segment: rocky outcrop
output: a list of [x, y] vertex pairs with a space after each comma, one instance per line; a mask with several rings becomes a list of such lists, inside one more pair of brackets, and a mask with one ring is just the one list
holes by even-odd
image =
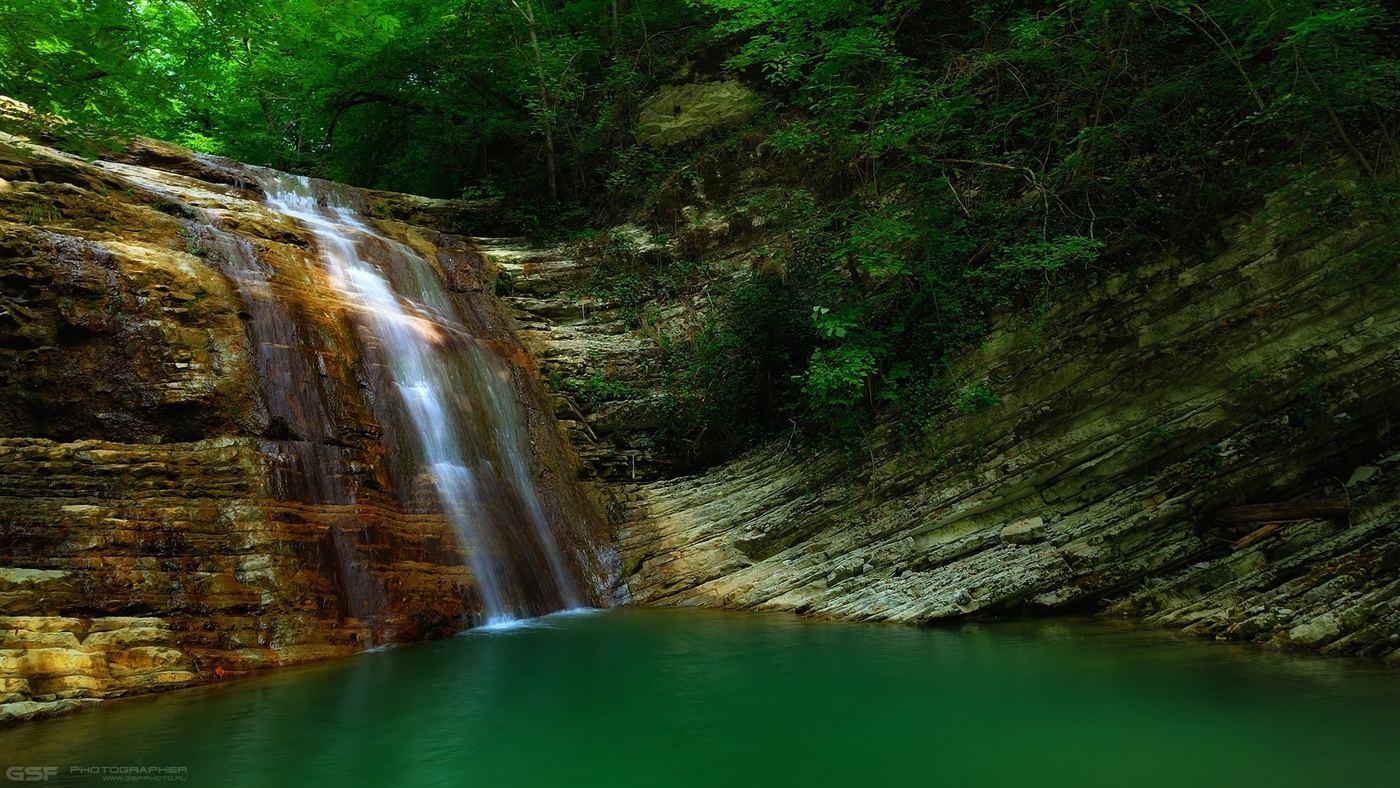
[[[582, 461], [588, 479], [606, 483], [625, 483], [677, 476], [678, 458], [657, 445], [657, 430], [667, 418], [666, 396], [661, 392], [666, 343], [677, 336], [686, 341], [702, 332], [710, 315], [711, 294], [705, 288], [741, 277], [751, 265], [751, 252], [737, 226], [746, 224], [722, 213], [686, 207], [687, 228], [668, 238], [655, 236], [634, 225], [623, 225], [582, 243], [539, 246], [520, 239], [478, 238], [474, 240], [497, 274], [496, 288], [521, 341], [537, 364], [553, 395], [555, 414]], [[635, 295], [628, 304], [610, 282], [619, 267], [640, 265], [665, 268], [683, 258], [705, 283], [679, 289], [664, 300], [651, 300], [638, 310]]]
[[[22, 717], [65, 710], [98, 699], [199, 683], [262, 668], [348, 655], [371, 645], [443, 634], [458, 629], [471, 583], [449, 531], [438, 516], [405, 515], [388, 503], [327, 508], [281, 499], [271, 487], [265, 457], [253, 439], [231, 438], [158, 445], [11, 438], [0, 441], [0, 551], [8, 565], [0, 570], [0, 678], [6, 688], [0, 715]], [[384, 601], [370, 609], [355, 609], [360, 600], [377, 592]], [[362, 560], [341, 560], [347, 550]]]
[[[896, 422], [883, 424], [866, 459], [772, 445], [703, 475], [623, 487], [620, 543], [630, 593], [638, 603], [783, 610], [858, 620], [916, 622], [1098, 608], [1197, 633], [1400, 660], [1400, 551], [1392, 412], [1400, 391], [1400, 237], [1386, 216], [1359, 214], [1311, 224], [1280, 198], [1230, 231], [1226, 251], [1203, 260], [1166, 255], [1057, 299], [1034, 319], [1002, 318], [981, 348], [971, 351], [951, 373], [982, 395], [945, 402], [932, 432], [911, 439]], [[1320, 496], [1350, 496], [1351, 520], [1289, 522], [1246, 539], [1260, 524], [1220, 525], [1211, 516], [1219, 506]]]
[[[371, 382], [378, 371], [361, 353], [356, 310], [327, 285], [311, 233], [264, 205], [256, 176], [244, 166], [143, 139], [107, 161], [89, 162], [7, 134], [0, 138], [0, 722], [60, 712], [116, 696], [212, 681], [262, 668], [350, 654], [369, 646], [445, 635], [465, 626], [481, 605], [462, 545], [420, 479], [407, 477]], [[571, 555], [581, 576], [606, 575], [607, 551], [593, 548], [605, 525], [587, 492], [574, 483], [578, 462], [560, 435], [533, 362], [515, 339], [490, 290], [491, 273], [468, 238], [450, 233], [470, 215], [469, 205], [321, 185], [360, 209], [383, 233], [432, 262], [478, 346], [502, 360], [521, 411], [545, 518], [580, 548]], [[603, 584], [586, 590], [591, 603], [605, 603], [609, 589]]]
[[[658, 381], [659, 368], [654, 337], [631, 330], [624, 309], [616, 300], [588, 294], [590, 278], [594, 275], [594, 259], [569, 246], [540, 247], [518, 239], [476, 239], [498, 275], [498, 289], [514, 323], [516, 333], [550, 384], [555, 415], [592, 479], [609, 482], [653, 478], [666, 475], [665, 459], [658, 456], [648, 438], [658, 419], [657, 401], [645, 392]], [[577, 390], [592, 381], [603, 381], [626, 380], [629, 396], [594, 402]], [[643, 251], [666, 253], [636, 228], [626, 228], [617, 234]], [[668, 316], [674, 318], [684, 309], [672, 307]]]
[[724, 81], [664, 86], [642, 104], [639, 111], [638, 138], [655, 148], [672, 145], [697, 139], [722, 129], [740, 125], [749, 119], [762, 103], [756, 92], [733, 80]]

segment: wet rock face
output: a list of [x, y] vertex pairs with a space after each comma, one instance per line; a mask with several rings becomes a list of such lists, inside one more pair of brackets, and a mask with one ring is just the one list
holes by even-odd
[[239, 323], [223, 282], [194, 274], [172, 255], [163, 260], [169, 267], [150, 266], [137, 271], [123, 259], [124, 251], [68, 237], [34, 233], [7, 240], [26, 249], [3, 264], [7, 296], [0, 362], [4, 375], [0, 428], [5, 434], [44, 436], [63, 440], [102, 437], [130, 440], [192, 440], [230, 432], [248, 398], [247, 378], [237, 379], [243, 361]]
[[[236, 163], [196, 156], [178, 147], [141, 140], [115, 160], [91, 163], [8, 136], [0, 139], [0, 722], [63, 712], [115, 696], [214, 681], [262, 668], [346, 655], [373, 645], [441, 636], [463, 628], [482, 604], [463, 549], [424, 482], [395, 453], [397, 427], [374, 395], [375, 362], [362, 351], [361, 316], [327, 285], [312, 234], [265, 206], [255, 177]], [[476, 346], [505, 360], [545, 518], [564, 538], [577, 540], [574, 569], [589, 579], [606, 574], [605, 522], [577, 479], [577, 461], [560, 435], [534, 366], [496, 305], [486, 264], [467, 237], [447, 233], [462, 206], [368, 192], [357, 197], [371, 216], [419, 215], [431, 228], [376, 218], [381, 233], [421, 254], [442, 278]], [[585, 587], [591, 604], [608, 602], [606, 583]]]
[[64, 440], [103, 438], [127, 441], [192, 440], [234, 432], [253, 392], [237, 305], [224, 278], [181, 249], [178, 220], [154, 209], [141, 212], [120, 204], [87, 235], [55, 231], [59, 222], [88, 224], [103, 212], [97, 194], [50, 183], [15, 183], [0, 192], [0, 215], [20, 219], [6, 224], [0, 251], [0, 435], [38, 436]]
[[[1193, 632], [1292, 647], [1400, 658], [1400, 565], [1394, 533], [1400, 510], [1392, 410], [1400, 395], [1400, 248], [1393, 222], [1357, 215], [1301, 237], [1284, 228], [1293, 223], [1255, 219], [1234, 229], [1227, 251], [1209, 260], [1163, 258], [1065, 294], [1031, 323], [1003, 319], [982, 347], [968, 353], [951, 375], [992, 390], [997, 402], [967, 414], [948, 403], [932, 432], [909, 445], [896, 422], [882, 425], [870, 457], [853, 468], [837, 455], [773, 446], [698, 476], [619, 487], [620, 547], [630, 592], [639, 603], [796, 611], [859, 620], [918, 622], [1102, 608]], [[1346, 495], [1351, 497], [1351, 520], [1290, 522], [1258, 535], [1259, 523], [1220, 525], [1211, 514], [1220, 506]]]
[[[224, 438], [209, 441], [153, 446], [86, 441], [61, 444], [37, 439], [0, 440], [0, 550], [7, 564], [0, 572], [0, 674], [9, 687], [0, 714], [20, 718], [66, 710], [102, 698], [204, 682], [261, 668], [350, 654], [372, 644], [430, 636], [457, 628], [471, 580], [455, 560], [458, 551], [435, 517], [401, 515], [392, 506], [327, 508], [271, 499], [263, 456], [252, 439]], [[385, 602], [371, 611], [354, 610], [356, 583], [377, 587]], [[366, 560], [357, 566], [339, 561], [340, 541], [348, 541]]]

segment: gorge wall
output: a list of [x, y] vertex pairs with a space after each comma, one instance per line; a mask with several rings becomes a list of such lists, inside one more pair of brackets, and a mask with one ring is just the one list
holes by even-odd
[[[1209, 257], [1161, 254], [1134, 270], [1061, 290], [1044, 313], [1002, 317], [982, 346], [966, 353], [953, 375], [990, 395], [995, 404], [944, 403], [932, 433], [911, 435], [895, 420], [880, 425], [865, 456], [804, 449], [796, 440], [770, 445], [698, 476], [669, 478], [637, 433], [659, 417], [645, 396], [591, 405], [560, 395], [559, 413], [594, 472], [618, 485], [614, 515], [627, 585], [636, 603], [787, 611], [865, 621], [924, 622], [1069, 611], [1102, 611], [1218, 638], [1400, 659], [1400, 481], [1400, 448], [1391, 422], [1400, 407], [1400, 241], [1390, 216], [1359, 213], [1300, 222], [1308, 211], [1277, 195], [1229, 228], [1224, 251]], [[601, 375], [645, 391], [659, 354], [651, 336], [665, 324], [630, 330], [616, 305], [577, 295], [592, 263], [569, 248], [539, 249], [487, 244], [509, 277], [522, 336], [549, 377]], [[1347, 496], [1349, 519], [1224, 525], [1212, 517], [1220, 506]], [[717, 275], [755, 265], [750, 243], [727, 241], [728, 223], [706, 219]], [[1346, 191], [1359, 181], [1337, 170], [1316, 187]], [[684, 305], [661, 312], [662, 320], [689, 320]], [[623, 231], [635, 246], [655, 244], [642, 233]]]
[[[659, 306], [641, 326], [585, 286], [595, 262], [586, 243], [543, 246], [460, 234], [475, 221], [460, 203], [318, 185], [355, 204], [363, 220], [432, 263], [478, 347], [506, 363], [550, 526], [570, 544], [571, 571], [592, 579], [587, 600], [792, 611], [817, 616], [918, 623], [1063, 611], [1100, 611], [1216, 637], [1400, 659], [1400, 484], [1390, 405], [1400, 401], [1400, 241], [1390, 217], [1356, 213], [1300, 225], [1287, 198], [1278, 197], [1231, 228], [1224, 251], [1207, 257], [1166, 254], [1062, 292], [1043, 312], [1000, 316], [986, 342], [963, 355], [954, 376], [991, 396], [942, 403], [936, 430], [912, 436], [894, 419], [880, 424], [862, 457], [781, 440], [697, 476], [679, 476], [647, 436], [665, 416], [654, 395], [660, 334], [704, 323], [704, 297]], [[142, 139], [109, 161], [90, 162], [8, 135], [0, 144], [0, 723], [61, 712], [122, 695], [182, 686], [457, 631], [482, 609], [465, 550], [422, 479], [406, 479], [372, 382], [380, 373], [357, 337], [364, 319], [326, 284], [313, 233], [268, 207], [252, 169]], [[716, 278], [756, 267], [754, 222], [686, 208]], [[1346, 496], [1347, 519], [1222, 525], [1212, 515], [1222, 505]], [[665, 258], [684, 244], [625, 226], [613, 234], [638, 252]], [[559, 382], [594, 377], [627, 384], [628, 395], [587, 402]]]
[[[140, 139], [112, 161], [89, 162], [7, 134], [0, 141], [0, 577], [0, 722], [61, 712], [125, 694], [201, 683], [262, 668], [344, 655], [372, 646], [451, 634], [480, 613], [482, 602], [461, 544], [423, 481], [402, 466], [372, 382], [382, 361], [361, 352], [363, 315], [327, 286], [312, 233], [264, 204], [256, 173], [235, 163], [201, 157], [176, 147]], [[495, 305], [484, 261], [467, 238], [451, 233], [460, 206], [444, 202], [325, 186], [357, 205], [384, 236], [415, 251], [436, 268], [475, 347], [505, 362], [508, 389], [521, 407], [529, 474], [541, 490], [540, 503], [592, 605], [608, 602], [606, 525], [588, 492], [575, 483], [577, 461], [560, 435], [533, 366]]]

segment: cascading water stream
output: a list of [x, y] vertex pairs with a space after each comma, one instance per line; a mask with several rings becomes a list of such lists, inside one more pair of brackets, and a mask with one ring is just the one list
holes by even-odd
[[[315, 507], [308, 516], [324, 519], [344, 613], [368, 627], [370, 640], [393, 639], [404, 614], [378, 563], [394, 553], [375, 524], [385, 494], [398, 496], [397, 510], [406, 514], [442, 512], [455, 533], [477, 594], [476, 624], [492, 624], [586, 605], [573, 572], [599, 557], [561, 551], [561, 543], [577, 551], [575, 531], [554, 531], [578, 527], [578, 498], [536, 452], [541, 436], [526, 421], [535, 411], [526, 377], [505, 361], [518, 351], [497, 336], [498, 328], [489, 314], [447, 293], [443, 271], [415, 250], [376, 231], [352, 206], [359, 193], [325, 182], [239, 166], [265, 193], [262, 209], [238, 205], [244, 199], [195, 181], [136, 166], [104, 162], [102, 166], [195, 215], [185, 219], [188, 249], [222, 272], [239, 296], [257, 375], [259, 400], [251, 417], [275, 499]], [[309, 257], [265, 247], [235, 229], [264, 209], [309, 229], [316, 253]]]
[[[258, 447], [268, 462], [274, 494], [278, 499], [347, 508], [355, 503], [355, 492], [345, 484], [347, 460], [337, 425], [327, 406], [328, 393], [322, 389], [314, 343], [290, 304], [274, 288], [277, 272], [245, 237], [223, 230], [218, 210], [191, 208], [196, 218], [182, 219], [193, 248], [230, 281], [244, 310], [266, 428]], [[382, 634], [380, 618], [387, 604], [384, 582], [366, 567], [364, 558], [343, 528], [337, 524], [328, 529], [336, 560], [338, 584], [349, 615], [367, 626], [367, 644], [373, 646]], [[179, 205], [211, 196], [196, 187], [180, 189], [143, 168], [104, 161], [99, 165]]]
[[[352, 207], [338, 203], [333, 194], [317, 195], [311, 180], [268, 171], [263, 174], [267, 204], [304, 225], [312, 233], [331, 286], [355, 309], [366, 354], [380, 369], [386, 384], [372, 394], [393, 399], [407, 426], [405, 447], [413, 456], [411, 473], [425, 475], [460, 541], [480, 595], [484, 625], [503, 623], [532, 612], [520, 574], [520, 546], [527, 540], [548, 567], [548, 578], [535, 577], [533, 587], [551, 586], [555, 599], [545, 603], [551, 609], [580, 607], [582, 598], [548, 523], [525, 453], [529, 445], [504, 361], [481, 349], [460, 320], [432, 265], [412, 249], [384, 237], [363, 221]], [[515, 531], [523, 524], [534, 538], [525, 540]]]

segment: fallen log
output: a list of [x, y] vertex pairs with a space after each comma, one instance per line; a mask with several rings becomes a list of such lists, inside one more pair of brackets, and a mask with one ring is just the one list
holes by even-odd
[[1350, 500], [1346, 498], [1331, 498], [1277, 503], [1256, 504], [1218, 509], [1215, 514], [1216, 522], [1227, 523], [1282, 522], [1310, 519], [1325, 519], [1346, 517], [1350, 511]]
[[1233, 551], [1239, 551], [1275, 534], [1284, 528], [1286, 524], [1279, 522], [1271, 522], [1252, 532], [1232, 544], [1231, 547]]

